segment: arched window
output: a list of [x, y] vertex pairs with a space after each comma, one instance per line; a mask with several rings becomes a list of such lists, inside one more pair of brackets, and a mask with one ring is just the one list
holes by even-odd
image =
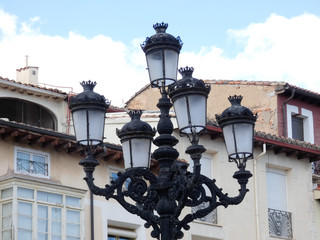
[[0, 98], [0, 118], [5, 118], [11, 120], [9, 121], [14, 121], [34, 126], [46, 128], [56, 130], [56, 121], [54, 115], [48, 110], [41, 106], [37, 104], [30, 102], [18, 99]]

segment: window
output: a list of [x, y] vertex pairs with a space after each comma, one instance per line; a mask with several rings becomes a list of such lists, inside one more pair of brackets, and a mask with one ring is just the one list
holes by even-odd
[[313, 115], [312, 111], [302, 108], [299, 109], [297, 106], [289, 105], [287, 105], [287, 127], [288, 137], [291, 138], [295, 139], [312, 143], [314, 143], [314, 132], [313, 119]]
[[[200, 159], [201, 167], [201, 174], [204, 175], [209, 178], [212, 179], [212, 155], [208, 154], [203, 154], [201, 160]], [[210, 223], [217, 224], [217, 211], [215, 208], [213, 211], [206, 216], [197, 220]], [[192, 207], [192, 212], [196, 212], [197, 210], [202, 209], [209, 206], [209, 203], [207, 202], [203, 202], [202, 204], [195, 207]], [[192, 173], [193, 169], [193, 162], [194, 161], [190, 160], [190, 170]], [[209, 195], [210, 195], [210, 191], [205, 186], [206, 194]]]
[[39, 105], [34, 103], [25, 101], [18, 99], [0, 98], [0, 118], [6, 118], [10, 120], [10, 121], [14, 121], [23, 123], [34, 126], [46, 128], [56, 130], [56, 121], [54, 115], [50, 111]]
[[16, 172], [40, 177], [49, 177], [49, 154], [42, 152], [28, 149], [20, 148], [17, 147], [15, 150], [15, 170]]
[[[122, 172], [124, 170], [120, 171], [122, 170], [109, 169], [109, 180], [110, 184], [111, 182], [116, 180], [118, 177], [118, 172]], [[122, 190], [127, 190], [130, 182], [130, 178], [127, 178], [122, 188]]]
[[303, 122], [303, 118], [299, 117], [300, 116], [293, 115], [292, 118], [292, 138], [295, 139], [303, 141], [304, 139]]
[[[35, 239], [40, 240], [60, 240], [64, 239], [69, 240], [78, 240], [83, 239], [81, 233], [82, 198], [63, 194], [32, 189], [18, 186], [14, 186], [1, 190], [2, 216], [2, 228], [1, 230], [2, 240], [11, 240], [13, 235], [16, 235], [18, 240], [31, 240]], [[13, 209], [15, 205], [17, 209]], [[12, 216], [16, 213], [16, 217]], [[17, 226], [16, 229], [12, 226]]]
[[267, 168], [266, 177], [267, 175], [267, 183], [268, 205], [269, 234], [272, 236], [276, 236], [284, 238], [292, 238], [292, 217], [290, 212], [287, 212], [286, 174], [285, 170], [271, 168]]

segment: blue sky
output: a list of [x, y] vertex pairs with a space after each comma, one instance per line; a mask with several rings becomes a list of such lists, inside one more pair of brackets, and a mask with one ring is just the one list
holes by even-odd
[[[0, 76], [15, 80], [15, 69], [24, 67], [24, 56], [29, 55], [29, 65], [39, 66], [40, 82], [61, 86], [72, 86], [75, 91], [81, 91], [77, 82], [90, 79], [97, 81], [100, 86], [99, 90], [115, 104], [119, 106], [148, 82], [144, 56], [138, 45], [147, 37], [154, 34], [152, 24], [163, 21], [169, 23], [168, 32], [181, 38], [184, 43], [180, 58], [181, 66], [190, 65], [195, 67], [194, 77], [206, 79], [235, 79], [283, 81], [320, 92], [320, 70], [318, 57], [320, 53], [320, 0], [279, 0], [259, 1], [255, 0], [231, 1], [202, 0], [194, 1], [173, 0], [169, 1], [125, 1], [93, 0], [89, 1], [61, 0], [52, 1], [30, 0], [0, 0]], [[123, 88], [126, 83], [129, 89]]]

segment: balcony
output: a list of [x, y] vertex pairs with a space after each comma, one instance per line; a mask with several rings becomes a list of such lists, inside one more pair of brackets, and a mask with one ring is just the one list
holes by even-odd
[[316, 161], [318, 162], [313, 162], [312, 165], [312, 173], [315, 174], [320, 175], [320, 161]]
[[272, 209], [269, 208], [268, 210], [269, 228], [269, 232], [270, 236], [274, 236], [284, 238], [291, 239], [293, 238], [292, 229], [292, 213], [289, 212]]
[[[211, 213], [206, 216], [202, 218], [196, 219], [196, 220], [207, 223], [216, 224], [217, 224], [217, 209], [214, 209]], [[205, 208], [209, 206], [209, 203], [207, 202], [203, 202], [203, 203], [195, 207], [192, 207], [192, 213], [196, 212], [197, 210]]]

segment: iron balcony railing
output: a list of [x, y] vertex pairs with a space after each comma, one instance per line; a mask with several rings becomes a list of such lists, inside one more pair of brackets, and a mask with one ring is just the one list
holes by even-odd
[[316, 161], [318, 162], [313, 162], [312, 165], [312, 173], [315, 174], [320, 175], [320, 161]]
[[285, 238], [292, 239], [293, 237], [292, 224], [292, 213], [284, 211], [269, 208], [268, 210], [269, 228], [269, 233], [271, 236], [275, 236]]
[[[213, 211], [204, 217], [197, 219], [197, 220], [208, 223], [216, 224], [218, 223], [217, 218], [217, 209], [214, 209]], [[195, 212], [198, 210], [205, 208], [209, 206], [209, 204], [208, 202], [204, 202], [199, 205], [191, 208], [193, 214]]]

